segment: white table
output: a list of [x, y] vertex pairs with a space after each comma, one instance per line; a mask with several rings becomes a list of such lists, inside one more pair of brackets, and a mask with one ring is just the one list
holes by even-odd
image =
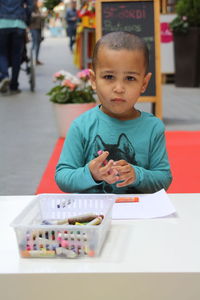
[[67, 259], [23, 259], [19, 257], [14, 230], [8, 225], [34, 196], [0, 196], [0, 222], [1, 226], [0, 251], [0, 300], [38, 300], [42, 299], [53, 300], [61, 299], [82, 300], [92, 299], [97, 300], [107, 299], [112, 300], [146, 299], [151, 300], [200, 300], [200, 194], [169, 194], [178, 214], [178, 217], [147, 220], [127, 220], [113, 221], [110, 233], [99, 257], [93, 258], [89, 257], [71, 260]]

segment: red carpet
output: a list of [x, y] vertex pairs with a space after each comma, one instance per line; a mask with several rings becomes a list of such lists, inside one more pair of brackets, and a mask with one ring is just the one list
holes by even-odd
[[[167, 146], [168, 153], [173, 176], [173, 181], [168, 191], [170, 193], [200, 193], [200, 131], [174, 131], [170, 132], [166, 132]], [[42, 177], [39, 185], [36, 191], [36, 194], [43, 193], [63, 193], [57, 186], [54, 179], [55, 167], [59, 158], [61, 150], [63, 145], [64, 139], [60, 138], [57, 142], [51, 157], [46, 168]]]

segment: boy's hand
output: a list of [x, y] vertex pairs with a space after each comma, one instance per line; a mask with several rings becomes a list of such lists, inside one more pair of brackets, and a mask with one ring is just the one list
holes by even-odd
[[113, 163], [113, 168], [115, 171], [116, 172], [117, 170], [118, 175], [118, 177], [117, 175], [119, 181], [124, 181], [115, 185], [118, 187], [123, 187], [128, 185], [132, 183], [136, 180], [136, 177], [134, 169], [129, 163], [124, 160], [120, 160]]
[[109, 160], [107, 163], [106, 160], [107, 156], [108, 158], [109, 152], [105, 151], [103, 153], [96, 158], [91, 161], [90, 160], [89, 167], [90, 171], [95, 181], [104, 181], [108, 183], [108, 184], [112, 184], [119, 180], [119, 177], [117, 176], [117, 172], [113, 167], [114, 162], [113, 160]]

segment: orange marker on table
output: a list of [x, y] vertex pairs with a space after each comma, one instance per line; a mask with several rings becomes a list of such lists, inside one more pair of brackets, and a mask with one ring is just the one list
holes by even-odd
[[118, 197], [117, 199], [116, 197], [115, 203], [138, 203], [139, 201], [139, 197]]

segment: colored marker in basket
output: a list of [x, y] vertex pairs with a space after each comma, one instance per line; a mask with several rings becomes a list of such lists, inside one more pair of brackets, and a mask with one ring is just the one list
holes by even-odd
[[118, 197], [117, 199], [116, 197], [115, 203], [138, 203], [139, 201], [139, 197]]

